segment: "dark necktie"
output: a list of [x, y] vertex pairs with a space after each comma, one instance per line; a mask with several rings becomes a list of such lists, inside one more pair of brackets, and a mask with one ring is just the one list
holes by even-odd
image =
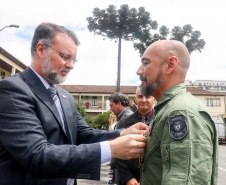
[[67, 134], [65, 126], [65, 122], [66, 122], [63, 111], [61, 106], [60, 101], [57, 94], [56, 87], [52, 85], [48, 87], [48, 89], [52, 98], [53, 99], [59, 113], [61, 120], [61, 121], [63, 128], [64, 132]]
[[141, 120], [143, 123], [146, 123], [146, 118], [147, 117], [143, 116], [142, 115]]
[[[53, 99], [56, 106], [58, 110], [61, 120], [63, 128], [64, 131], [67, 136], [68, 136], [67, 130], [65, 125], [66, 123], [66, 119], [65, 119], [63, 111], [61, 106], [60, 101], [58, 97], [56, 87], [54, 85], [50, 85], [48, 89], [52, 98]], [[74, 185], [74, 181], [76, 180], [72, 179], [68, 178], [70, 179], [67, 179], [67, 185]]]

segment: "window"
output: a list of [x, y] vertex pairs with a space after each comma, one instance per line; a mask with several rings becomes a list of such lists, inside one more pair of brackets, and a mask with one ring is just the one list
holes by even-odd
[[97, 96], [92, 96], [92, 106], [97, 106]]
[[220, 98], [205, 98], [205, 103], [207, 107], [220, 107], [221, 105], [221, 103]]

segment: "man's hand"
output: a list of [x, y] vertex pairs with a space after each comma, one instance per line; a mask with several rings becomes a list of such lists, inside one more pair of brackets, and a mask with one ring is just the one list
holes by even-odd
[[124, 136], [130, 134], [135, 134], [144, 135], [148, 132], [148, 128], [149, 129], [147, 125], [141, 122], [139, 122], [137, 123], [126, 129], [125, 129], [120, 132], [120, 136]]
[[127, 184], [125, 185], [140, 185], [140, 182], [139, 184], [135, 178], [131, 179], [125, 183]]
[[116, 138], [116, 139], [109, 141], [110, 145], [112, 158], [117, 158], [121, 159], [126, 160], [134, 158], [138, 158], [142, 153], [143, 155], [146, 144], [146, 137], [145, 137], [141, 135], [136, 135], [132, 134], [134, 135], [128, 135]]

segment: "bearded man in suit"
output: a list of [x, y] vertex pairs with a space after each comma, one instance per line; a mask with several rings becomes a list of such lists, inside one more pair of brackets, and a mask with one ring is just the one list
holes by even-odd
[[67, 185], [76, 184], [76, 178], [82, 178], [100, 180], [100, 164], [109, 161], [112, 157], [126, 159], [137, 157], [144, 152], [146, 138], [140, 134], [144, 133], [148, 129], [145, 125], [139, 124], [126, 130], [104, 131], [91, 129], [77, 111], [74, 97], [68, 92], [57, 86], [65, 80], [68, 74], [74, 67], [76, 61], [77, 49], [79, 42], [76, 35], [71, 31], [62, 26], [51, 23], [42, 23], [36, 29], [32, 40], [31, 49], [32, 63], [26, 70], [13, 76], [0, 81], [0, 185]]

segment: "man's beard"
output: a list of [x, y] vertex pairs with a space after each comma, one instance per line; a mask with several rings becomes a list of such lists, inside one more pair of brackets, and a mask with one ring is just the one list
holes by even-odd
[[64, 69], [62, 68], [58, 71], [52, 69], [50, 63], [50, 56], [49, 52], [47, 52], [43, 59], [42, 64], [42, 72], [45, 77], [53, 84], [58, 84], [63, 83], [66, 79], [67, 76], [62, 77], [58, 74], [63, 70], [67, 70], [65, 71], [70, 72], [70, 69]]
[[153, 83], [149, 85], [147, 82], [147, 78], [145, 77], [140, 76], [140, 80], [142, 81], [146, 81], [146, 85], [147, 84], [145, 88], [143, 84], [140, 85], [141, 91], [142, 94], [146, 97], [147, 97], [153, 94], [153, 93], [156, 89], [161, 83], [162, 82], [161, 75], [161, 71], [160, 71], [157, 77], [157, 80]]

